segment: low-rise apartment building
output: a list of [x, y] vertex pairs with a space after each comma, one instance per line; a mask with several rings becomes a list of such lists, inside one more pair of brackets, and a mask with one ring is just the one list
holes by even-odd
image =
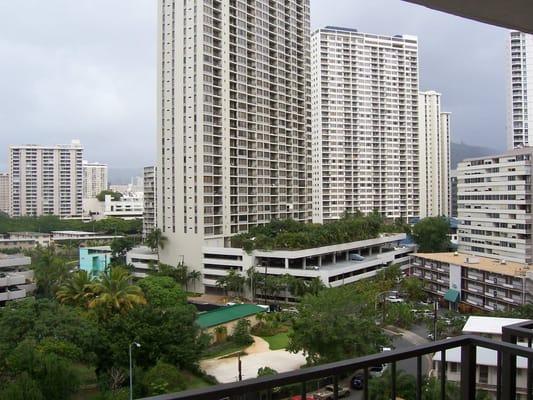
[[126, 262], [128, 265], [132, 265], [134, 269], [133, 273], [135, 277], [142, 278], [148, 276], [153, 269], [153, 268], [157, 267], [159, 261], [158, 258], [158, 254], [154, 252], [149, 248], [145, 246], [140, 246], [134, 248], [127, 252], [126, 257]]
[[[497, 398], [496, 392], [498, 383], [498, 356], [496, 351], [486, 348], [476, 347], [476, 384], [478, 390], [486, 391], [493, 400]], [[526, 320], [504, 318], [482, 317], [470, 317], [467, 321], [462, 332], [464, 334], [472, 334], [487, 337], [494, 339], [501, 339], [502, 331], [502, 326], [512, 325]], [[446, 351], [446, 380], [459, 384], [461, 380], [461, 348], [454, 348]], [[516, 400], [526, 399], [527, 389], [527, 379], [528, 363], [526, 358], [522, 357], [517, 357], [516, 382]], [[442, 356], [441, 352], [437, 352], [433, 357], [434, 370], [438, 377], [440, 374]], [[527, 343], [519, 343], [519, 345], [527, 346]]]
[[416, 253], [411, 256], [410, 274], [419, 278], [424, 282], [425, 290], [443, 302], [447, 302], [450, 308], [458, 308], [464, 311], [476, 310], [493, 311], [506, 311], [526, 303], [531, 299], [529, 284], [530, 279], [528, 266], [520, 263], [508, 262], [493, 258], [481, 257], [456, 252], [454, 253]]
[[203, 282], [206, 293], [219, 293], [221, 289], [217, 288], [217, 279], [227, 274], [230, 270], [234, 269], [246, 276], [246, 272], [252, 267], [262, 274], [279, 276], [287, 274], [306, 280], [318, 278], [327, 286], [336, 287], [374, 276], [381, 269], [392, 264], [398, 264], [407, 268], [409, 261], [409, 253], [413, 251], [412, 246], [402, 244], [407, 237], [404, 233], [399, 234], [382, 234], [378, 237], [366, 240], [300, 250], [274, 250], [270, 251], [256, 250], [249, 253], [239, 248], [203, 247]]
[[33, 270], [29, 269], [29, 265], [31, 264], [31, 259], [28, 257], [20, 255], [6, 255], [0, 253], [0, 307], [11, 301], [22, 299], [26, 297], [35, 290], [35, 286], [33, 282]]

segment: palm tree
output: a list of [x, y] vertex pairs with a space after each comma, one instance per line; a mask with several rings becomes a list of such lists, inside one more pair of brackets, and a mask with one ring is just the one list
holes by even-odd
[[196, 283], [200, 281], [202, 277], [202, 273], [200, 271], [196, 270], [193, 270], [189, 272], [187, 276], [187, 281], [193, 284], [193, 290], [194, 291], [196, 287]]
[[103, 274], [100, 281], [91, 286], [95, 296], [89, 303], [89, 308], [101, 307], [110, 311], [117, 312], [124, 312], [129, 310], [139, 304], [146, 304], [146, 300], [140, 287], [131, 283], [131, 275], [122, 268], [116, 267]]
[[72, 274], [68, 280], [61, 286], [59, 288], [56, 294], [57, 299], [62, 303], [78, 306], [85, 306], [93, 295], [92, 288], [93, 281], [89, 274], [83, 269]]
[[159, 249], [163, 250], [165, 245], [165, 244], [168, 240], [162, 233], [161, 229], [157, 228], [147, 235], [146, 239], [146, 243], [154, 253], [157, 252], [158, 256], [158, 262], [159, 260]]

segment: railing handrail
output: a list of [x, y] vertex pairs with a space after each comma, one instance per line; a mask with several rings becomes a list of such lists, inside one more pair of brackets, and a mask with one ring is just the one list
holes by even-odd
[[528, 358], [533, 358], [533, 349], [526, 347], [473, 335], [463, 335], [416, 346], [405, 349], [389, 351], [297, 370], [269, 376], [222, 384], [207, 388], [197, 389], [145, 398], [144, 400], [216, 400], [233, 395], [238, 394], [263, 391], [282, 386], [310, 381], [326, 377], [335, 376], [378, 365], [396, 362], [459, 347], [470, 347], [474, 346], [492, 349], [511, 356], [522, 356]]

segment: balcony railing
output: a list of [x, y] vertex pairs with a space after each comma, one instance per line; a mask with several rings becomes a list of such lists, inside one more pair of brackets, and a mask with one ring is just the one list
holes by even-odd
[[406, 349], [389, 351], [381, 353], [303, 369], [275, 375], [220, 385], [202, 389], [198, 389], [147, 398], [144, 400], [193, 400], [248, 399], [271, 399], [276, 387], [299, 384], [301, 398], [305, 399], [309, 393], [307, 383], [322, 379], [333, 379], [334, 399], [338, 398], [339, 378], [362, 369], [364, 377], [363, 399], [369, 400], [368, 380], [370, 367], [390, 363], [391, 377], [391, 399], [396, 399], [396, 379], [397, 363], [403, 360], [416, 358], [416, 400], [422, 399], [423, 376], [422, 371], [422, 357], [440, 352], [443, 367], [438, 369], [441, 399], [446, 399], [446, 350], [461, 347], [460, 392], [460, 399], [474, 399], [476, 395], [476, 347], [487, 348], [497, 352], [498, 361], [496, 395], [498, 400], [510, 400], [516, 398], [516, 356], [528, 358], [527, 385], [527, 399], [533, 399], [533, 348], [516, 345], [518, 338], [527, 339], [530, 346], [533, 338], [533, 320], [503, 328], [503, 342], [472, 335], [465, 335], [421, 345]]

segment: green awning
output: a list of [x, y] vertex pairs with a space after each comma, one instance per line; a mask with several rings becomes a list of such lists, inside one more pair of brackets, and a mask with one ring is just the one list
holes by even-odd
[[459, 302], [460, 298], [460, 294], [457, 290], [451, 289], [449, 289], [444, 296], [444, 298], [446, 301], [455, 303]]

